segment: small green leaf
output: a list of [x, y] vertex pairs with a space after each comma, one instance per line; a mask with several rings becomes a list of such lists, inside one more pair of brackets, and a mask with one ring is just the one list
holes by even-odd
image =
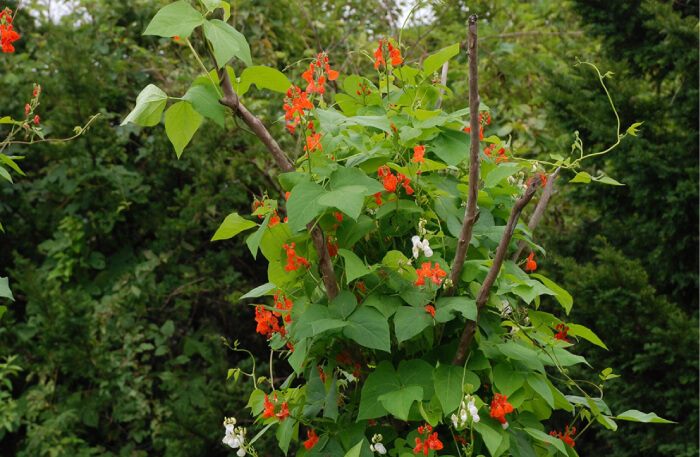
[[[492, 427], [493, 420], [483, 420], [472, 425], [474, 429], [482, 438], [492, 456], [498, 455], [497, 452], [500, 446], [504, 436], [500, 431]], [[498, 427], [500, 428], [500, 423]]]
[[213, 12], [216, 8], [220, 8], [224, 6], [222, 0], [202, 0], [203, 3], [206, 7], [209, 12]]
[[179, 159], [184, 149], [192, 138], [202, 123], [203, 117], [193, 107], [189, 101], [181, 101], [169, 107], [164, 116], [166, 133], [174, 148]]
[[361, 454], [362, 447], [364, 440], [363, 440], [359, 442], [352, 448], [346, 453], [344, 457], [360, 457], [360, 452]]
[[538, 279], [549, 289], [555, 293], [555, 297], [557, 300], [565, 310], [567, 315], [568, 315], [573, 305], [573, 299], [569, 293], [564, 289], [546, 277], [540, 274], [532, 273], [530, 276]]
[[304, 182], [295, 186], [291, 192], [287, 202], [287, 207], [289, 227], [292, 233], [296, 233], [303, 229], [312, 219], [320, 214], [326, 207], [318, 202], [319, 198], [326, 194], [325, 189], [318, 184], [309, 182]]
[[212, 238], [211, 241], [223, 240], [231, 238], [241, 232], [257, 226], [258, 224], [252, 221], [245, 219], [236, 213], [232, 213], [227, 216]]
[[654, 413], [644, 413], [637, 410], [628, 410], [620, 414], [613, 418], [620, 420], [624, 420], [636, 422], [651, 423], [677, 423], [662, 418], [658, 416]]
[[0, 119], [0, 124], [9, 124], [17, 122], [15, 121], [9, 116], [5, 116], [1, 118]]
[[0, 306], [0, 319], [1, 321], [2, 317], [7, 310], [7, 307], [5, 306]]
[[219, 103], [220, 95], [216, 87], [214, 87], [208, 77], [199, 77], [191, 85], [183, 97], [183, 99], [189, 101], [197, 112], [203, 116], [216, 122], [219, 126], [224, 127], [225, 115], [225, 107]]
[[241, 299], [252, 298], [256, 298], [262, 296], [266, 294], [277, 287], [274, 283], [267, 283], [253, 289], [244, 295], [239, 298]]
[[344, 249], [339, 249], [338, 253], [345, 261], [346, 281], [349, 283], [354, 280], [371, 273], [377, 268], [373, 267], [369, 267], [352, 251]]
[[568, 182], [573, 183], [589, 183], [591, 180], [591, 176], [586, 172], [579, 172], [573, 179]]
[[177, 1], [162, 8], [157, 12], [144, 33], [144, 35], [153, 35], [165, 37], [171, 37], [178, 36], [184, 39], [190, 36], [192, 32], [195, 28], [203, 23], [204, 19], [201, 14], [197, 11], [185, 1]]
[[250, 48], [244, 36], [229, 24], [217, 19], [212, 20], [204, 20], [203, 25], [204, 34], [212, 45], [214, 54], [218, 68], [223, 68], [226, 63], [234, 57], [238, 57], [248, 67], [252, 67], [252, 61], [250, 52]]
[[142, 126], [153, 126], [159, 123], [168, 98], [167, 94], [153, 84], [150, 84], [141, 91], [136, 100], [136, 105], [129, 115], [125, 118], [121, 125], [124, 125], [129, 122]]
[[431, 77], [434, 72], [450, 59], [459, 53], [460, 43], [456, 43], [444, 48], [432, 55], [426, 58], [423, 62], [423, 70], [426, 77], [427, 78]]
[[626, 184], [621, 183], [614, 179], [608, 176], [601, 176], [603, 177], [596, 178], [595, 181], [606, 184], [619, 186], [623, 186]]
[[268, 213], [263, 222], [255, 233], [251, 235], [246, 239], [246, 243], [254, 259], [256, 259], [258, 247], [259, 247], [261, 240], [269, 223], [272, 213]]
[[7, 170], [4, 167], [0, 166], [0, 176], [11, 183], [13, 183], [13, 180], [11, 176]]
[[442, 160], [449, 165], [455, 166], [469, 157], [469, 135], [465, 132], [454, 130], [445, 130], [433, 140], [433, 147], [431, 150]]
[[549, 435], [539, 430], [531, 428], [524, 428], [524, 431], [532, 437], [537, 440], [544, 443], [548, 443], [555, 447], [559, 451], [564, 454], [567, 455], [565, 444], [559, 439], [555, 437]]
[[503, 163], [488, 173], [484, 180], [484, 188], [492, 188], [498, 185], [502, 180], [515, 174], [523, 168], [519, 164], [513, 163]]
[[359, 410], [357, 420], [373, 419], [387, 414], [386, 410], [379, 401], [378, 397], [389, 392], [400, 389], [401, 385], [396, 375], [391, 362], [384, 360], [379, 363], [375, 371], [370, 373], [362, 388]]
[[244, 70], [241, 75], [238, 90], [239, 95], [246, 94], [251, 84], [255, 84], [258, 89], [267, 89], [284, 94], [292, 85], [288, 77], [278, 70], [274, 68], [263, 66], [252, 66]]
[[164, 336], [171, 336], [174, 332], [175, 327], [173, 321], [169, 319], [161, 326], [160, 331]]
[[516, 372], [509, 363], [498, 363], [493, 369], [493, 380], [500, 393], [510, 396], [517, 390], [521, 388], [525, 381], [522, 375]]
[[568, 333], [570, 336], [583, 338], [594, 344], [607, 350], [608, 350], [607, 346], [603, 342], [593, 331], [581, 325], [575, 324], [567, 324], [569, 328]]
[[0, 297], [8, 298], [14, 301], [14, 299], [13, 295], [9, 286], [9, 279], [6, 277], [0, 277]]
[[634, 123], [627, 129], [627, 133], [633, 136], [637, 136], [638, 131], [639, 131], [638, 127], [642, 125], [644, 123], [642, 122], [638, 123]]
[[25, 174], [16, 163], [13, 159], [9, 157], [4, 154], [0, 153], [0, 160], [18, 173], [23, 176], [27, 176]]

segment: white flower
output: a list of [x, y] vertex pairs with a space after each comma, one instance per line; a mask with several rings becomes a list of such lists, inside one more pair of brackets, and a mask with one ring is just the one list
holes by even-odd
[[451, 419], [453, 423], [455, 428], [459, 427], [458, 426], [458, 417], [454, 414], [452, 414]]
[[468, 418], [467, 412], [465, 409], [461, 409], [460, 412], [460, 419], [463, 425], [465, 424]]
[[509, 427], [509, 423], [507, 422], [506, 422], [502, 424], [502, 427], [504, 430], [508, 428]]
[[419, 258], [421, 249], [426, 257], [430, 257], [433, 255], [433, 251], [430, 249], [429, 240], [425, 239], [421, 241], [420, 236], [415, 235], [411, 238], [413, 246], [412, 253], [414, 258]]
[[373, 452], [376, 452], [381, 455], [386, 454], [386, 449], [382, 443], [377, 443], [370, 446], [370, 447]]
[[474, 423], [478, 423], [480, 420], [480, 416], [479, 418], [478, 414], [473, 414], [472, 417]]

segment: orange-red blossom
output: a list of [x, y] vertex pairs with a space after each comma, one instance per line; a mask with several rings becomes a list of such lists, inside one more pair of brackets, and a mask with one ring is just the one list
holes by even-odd
[[440, 269], [438, 263], [435, 264], [435, 267], [432, 267], [432, 262], [427, 262], [422, 264], [420, 269], [416, 270], [418, 277], [417, 281], [413, 284], [417, 286], [421, 285], [425, 285], [425, 278], [427, 277], [432, 280], [433, 283], [440, 285], [442, 281], [441, 277], [442, 278], [448, 274], [444, 270]]

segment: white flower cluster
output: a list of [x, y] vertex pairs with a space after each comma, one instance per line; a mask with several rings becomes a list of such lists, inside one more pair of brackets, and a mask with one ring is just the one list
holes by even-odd
[[235, 427], [236, 421], [235, 417], [225, 418], [223, 424], [226, 429], [225, 436], [222, 441], [223, 443], [228, 445], [234, 449], [238, 448], [237, 455], [238, 457], [242, 457], [246, 455], [246, 451], [244, 445], [246, 429], [242, 427]]
[[372, 444], [370, 446], [371, 451], [376, 452], [381, 455], [383, 455], [387, 453], [387, 451], [385, 447], [381, 442], [383, 438], [381, 434], [375, 434], [372, 439]]
[[457, 414], [452, 414], [451, 419], [455, 428], [462, 428], [466, 426], [469, 417], [471, 416], [473, 423], [477, 423], [481, 420], [478, 414], [478, 410], [475, 405], [475, 400], [472, 396], [467, 395], [461, 403], [460, 408]]
[[420, 236], [417, 235], [412, 237], [413, 248], [412, 249], [413, 257], [417, 259], [419, 256], [421, 250], [426, 257], [430, 257], [434, 254], [430, 247], [427, 239], [423, 239], [421, 242]]
[[527, 188], [527, 184], [525, 181], [525, 175], [522, 171], [514, 175], [507, 178], [508, 183], [520, 189], [521, 191], [525, 191]]

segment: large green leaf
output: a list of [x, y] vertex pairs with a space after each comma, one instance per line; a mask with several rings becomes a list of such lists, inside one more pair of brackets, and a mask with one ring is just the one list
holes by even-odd
[[555, 408], [554, 400], [554, 396], [549, 386], [544, 378], [540, 374], [536, 373], [529, 373], [527, 376], [527, 381], [528, 385], [548, 403], [550, 407]]
[[203, 117], [194, 109], [189, 101], [181, 101], [171, 106], [166, 112], [164, 117], [166, 133], [174, 147], [179, 159], [184, 149], [196, 132], [202, 123]]
[[286, 455], [288, 451], [291, 440], [298, 435], [299, 422], [291, 417], [284, 420], [286, 421], [281, 422], [276, 431], [276, 437], [280, 448], [284, 453]]
[[384, 187], [376, 180], [369, 177], [361, 170], [357, 168], [350, 168], [340, 167], [330, 175], [330, 188], [334, 190], [340, 189], [349, 186], [363, 186], [366, 190], [366, 195], [372, 195], [384, 191]]
[[469, 158], [469, 135], [464, 132], [455, 130], [445, 130], [433, 140], [433, 146], [432, 151], [442, 160], [449, 165], [456, 166], [462, 161]]
[[224, 127], [225, 115], [225, 107], [219, 103], [220, 95], [216, 87], [214, 87], [211, 81], [208, 77], [198, 77], [188, 89], [183, 98], [191, 103], [193, 107], [198, 113], [207, 118], [212, 120], [222, 127]]
[[671, 421], [664, 419], [658, 416], [654, 413], [644, 413], [637, 410], [628, 410], [624, 412], [619, 414], [615, 418], [619, 420], [624, 420], [636, 422], [651, 423], [676, 423]]
[[437, 300], [435, 318], [436, 322], [443, 323], [450, 321], [459, 313], [465, 318], [476, 321], [477, 317], [477, 309], [475, 300], [462, 296], [458, 297], [442, 297]]
[[552, 281], [548, 278], [540, 274], [532, 273], [531, 276], [538, 279], [549, 289], [555, 293], [555, 297], [557, 300], [565, 310], [567, 315], [568, 315], [573, 305], [573, 299], [569, 293], [564, 289]]
[[401, 386], [393, 367], [389, 361], [384, 360], [380, 362], [375, 371], [369, 375], [362, 389], [358, 416], [357, 421], [361, 420], [372, 419], [386, 415], [387, 411], [378, 400], [379, 396], [395, 390], [398, 390]]
[[143, 35], [153, 35], [165, 37], [171, 37], [178, 36], [182, 38], [189, 37], [194, 29], [205, 21], [202, 15], [185, 1], [176, 1], [160, 9], [156, 14], [145, 31]]
[[489, 172], [486, 176], [484, 180], [484, 188], [491, 188], [496, 186], [504, 179], [518, 172], [522, 169], [522, 165], [515, 163], [502, 163], [494, 169]]
[[318, 203], [328, 207], [334, 207], [342, 211], [343, 213], [356, 220], [360, 216], [365, 198], [366, 188], [362, 186], [354, 185], [350, 186], [345, 186], [326, 193], [318, 199]]
[[0, 277], [0, 297], [8, 298], [14, 301], [14, 299], [13, 295], [9, 286], [9, 279], [6, 277]]
[[431, 316], [424, 307], [402, 306], [398, 308], [394, 317], [394, 323], [397, 342], [400, 343], [409, 339], [421, 333], [426, 328], [432, 324], [433, 320]]
[[353, 252], [345, 249], [339, 249], [338, 253], [345, 261], [345, 266], [346, 280], [348, 283], [356, 279], [371, 273], [375, 270], [375, 268], [366, 266], [364, 262]]
[[287, 203], [288, 221], [291, 232], [296, 233], [303, 229], [306, 225], [310, 221], [324, 210], [326, 207], [317, 201], [326, 193], [325, 189], [318, 184], [309, 182], [304, 182], [295, 186], [290, 193]]
[[423, 62], [423, 71], [427, 78], [431, 77], [434, 72], [450, 59], [459, 53], [460, 43], [456, 43], [452, 45], [444, 48], [432, 55], [426, 58]]
[[372, 307], [364, 306], [359, 308], [349, 316], [348, 321], [349, 325], [343, 329], [343, 334], [362, 346], [372, 349], [378, 349], [383, 351], [390, 352], [391, 348], [390, 343], [390, 332], [388, 322], [379, 311]]
[[231, 238], [241, 232], [257, 226], [258, 224], [252, 221], [245, 219], [236, 213], [232, 213], [227, 216], [221, 225], [217, 230], [211, 240], [212, 241], [222, 240]]
[[[473, 424], [474, 429], [482, 438], [491, 455], [494, 457], [498, 455], [497, 452], [505, 436], [502, 430], [498, 430], [496, 427], [500, 428], [500, 424], [490, 419], [483, 419], [479, 422]], [[499, 425], [494, 426], [494, 422]]]
[[498, 363], [493, 369], [493, 380], [500, 393], [510, 396], [517, 390], [522, 387], [525, 381], [522, 375], [521, 375], [514, 370], [510, 364], [506, 363]]
[[416, 401], [421, 401], [423, 397], [423, 391], [422, 387], [414, 385], [404, 386], [397, 390], [395, 390], [379, 396], [378, 399], [389, 413], [402, 420], [408, 420], [408, 415], [411, 405]]
[[263, 66], [252, 66], [244, 70], [241, 74], [237, 92], [240, 95], [244, 95], [249, 89], [250, 85], [255, 84], [258, 89], [267, 89], [284, 94], [292, 85], [287, 76], [275, 68]]
[[449, 414], [458, 408], [463, 398], [463, 368], [450, 365], [440, 365], [434, 372], [433, 376], [435, 392], [445, 414]]
[[244, 36], [229, 24], [217, 19], [210, 21], [206, 19], [203, 23], [203, 29], [206, 37], [212, 45], [213, 50], [218, 68], [223, 68], [226, 63], [234, 57], [238, 57], [248, 67], [252, 67], [252, 61], [250, 52], [250, 48]]
[[133, 109], [120, 125], [124, 125], [129, 122], [142, 126], [154, 126], [160, 122], [161, 116], [167, 102], [168, 98], [167, 94], [153, 84], [150, 84], [141, 91], [136, 100], [136, 105]]

